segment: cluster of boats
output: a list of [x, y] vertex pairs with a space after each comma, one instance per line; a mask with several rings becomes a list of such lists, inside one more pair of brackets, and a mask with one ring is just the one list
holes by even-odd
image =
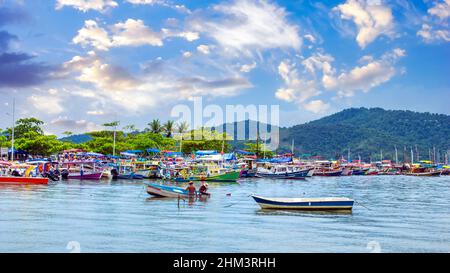
[[[241, 178], [255, 178], [301, 180], [315, 176], [355, 176], [392, 175], [431, 176], [450, 175], [450, 166], [442, 164], [436, 164], [430, 161], [423, 161], [412, 164], [394, 164], [389, 161], [384, 161], [372, 163], [318, 160], [312, 161], [296, 159], [291, 155], [284, 155], [269, 159], [258, 159], [254, 156], [248, 156], [238, 157], [234, 154], [225, 154], [214, 151], [200, 151], [189, 157], [184, 157], [177, 153], [172, 152], [170, 156], [164, 155], [144, 157], [127, 153], [128, 157], [109, 157], [96, 153], [88, 153], [79, 151], [73, 154], [64, 154], [52, 159], [35, 159], [18, 162], [0, 161], [0, 184], [8, 183], [21, 184], [44, 184], [62, 179], [89, 180], [116, 179], [157, 179], [177, 183], [181, 183], [201, 181], [206, 182], [236, 182]], [[271, 198], [252, 195], [253, 199], [264, 209], [341, 210], [351, 210], [354, 202], [352, 199], [331, 197], [325, 198]], [[145, 182], [147, 192], [153, 196], [186, 198], [193, 197], [186, 188], [155, 183]], [[196, 192], [195, 197], [206, 197], [200, 193]]]

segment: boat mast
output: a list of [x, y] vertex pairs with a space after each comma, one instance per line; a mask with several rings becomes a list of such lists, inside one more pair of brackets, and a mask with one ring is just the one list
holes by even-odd
[[411, 145], [411, 164], [415, 163], [414, 162], [414, 158], [413, 149]]
[[398, 151], [396, 145], [395, 147], [395, 157], [396, 163], [398, 166]]
[[294, 155], [294, 139], [292, 139], [291, 152], [292, 155]]
[[11, 150], [11, 160], [13, 163], [14, 159], [14, 146], [15, 128], [15, 98], [13, 98], [13, 110], [12, 117], [13, 121], [12, 127]]

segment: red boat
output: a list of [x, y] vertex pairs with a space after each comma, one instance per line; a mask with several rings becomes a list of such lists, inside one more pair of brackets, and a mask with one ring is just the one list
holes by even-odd
[[48, 178], [40, 177], [25, 177], [5, 176], [0, 176], [0, 184], [48, 184], [49, 179]]

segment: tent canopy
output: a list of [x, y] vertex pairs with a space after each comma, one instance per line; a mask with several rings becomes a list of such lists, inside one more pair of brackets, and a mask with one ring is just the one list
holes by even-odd
[[217, 151], [215, 150], [198, 150], [200, 151], [196, 151], [195, 154], [198, 155], [212, 155], [217, 154]]
[[158, 153], [161, 151], [159, 149], [153, 148], [149, 148], [145, 150], [149, 153]]

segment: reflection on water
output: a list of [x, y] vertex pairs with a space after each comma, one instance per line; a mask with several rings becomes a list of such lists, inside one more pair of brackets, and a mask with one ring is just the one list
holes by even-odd
[[[210, 198], [172, 199], [151, 197], [146, 193], [142, 180], [92, 181], [63, 181], [49, 185], [0, 185], [0, 252], [67, 252], [66, 246], [70, 242], [79, 242], [82, 252], [368, 252], [368, 244], [378, 244], [382, 252], [450, 252], [450, 177], [424, 178], [397, 176], [350, 177], [316, 177], [302, 181], [251, 179], [245, 179], [237, 183], [209, 183]], [[263, 210], [255, 203], [250, 194], [272, 197], [348, 197], [357, 200], [352, 212], [335, 212]]]

